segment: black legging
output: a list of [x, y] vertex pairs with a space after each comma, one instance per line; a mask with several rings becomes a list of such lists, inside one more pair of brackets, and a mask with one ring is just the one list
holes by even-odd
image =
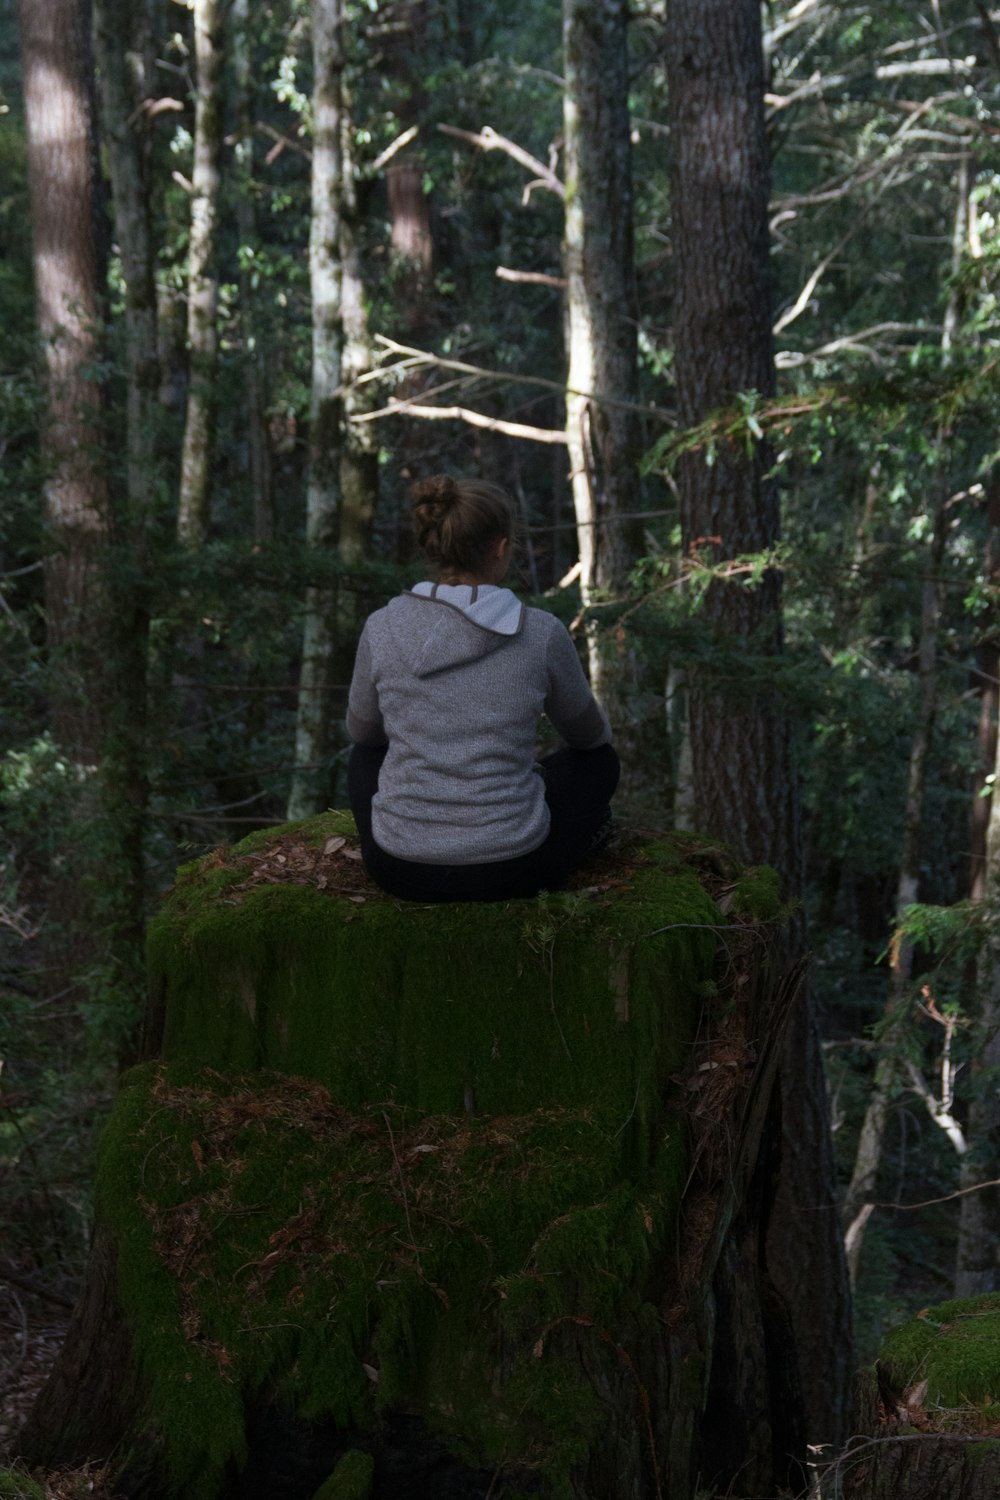
[[544, 889], [558, 889], [593, 844], [598, 831], [607, 816], [620, 771], [618, 755], [610, 744], [584, 751], [563, 747], [540, 760], [551, 825], [546, 839], [537, 849], [516, 858], [488, 864], [426, 864], [394, 857], [377, 846], [372, 833], [372, 803], [387, 747], [353, 746], [348, 767], [348, 790], [366, 868], [378, 885], [390, 895], [425, 902], [491, 901], [534, 896]]

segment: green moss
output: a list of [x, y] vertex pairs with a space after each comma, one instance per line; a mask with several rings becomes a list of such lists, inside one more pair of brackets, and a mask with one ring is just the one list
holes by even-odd
[[[596, 1108], [625, 1129], [625, 1144], [641, 1164], [656, 1130], [662, 1081], [680, 1068], [701, 1007], [700, 986], [712, 970], [719, 911], [691, 872], [652, 863], [633, 876], [627, 889], [601, 899], [570, 893], [517, 902], [429, 907], [377, 898], [357, 902], [303, 885], [270, 885], [235, 893], [211, 858], [187, 877], [150, 928], [150, 979], [165, 995], [165, 1058], [240, 1069], [264, 1066], [317, 1079], [347, 1108], [386, 1098], [434, 1112], [459, 1111], [470, 1095], [479, 1113], [518, 1113], [543, 1101]], [[344, 826], [341, 814], [308, 823], [316, 842]]]
[[587, 1450], [597, 1416], [576, 1362], [560, 1353], [566, 1329], [597, 1328], [638, 1298], [653, 1255], [667, 1242], [686, 1166], [681, 1129], [663, 1129], [641, 1186], [621, 1176], [621, 1142], [594, 1110], [555, 1108], [491, 1120], [429, 1116], [392, 1104], [345, 1112], [314, 1082], [259, 1074], [246, 1078], [147, 1065], [128, 1074], [99, 1153], [99, 1210], [117, 1238], [120, 1296], [135, 1331], [135, 1353], [148, 1395], [147, 1423], [163, 1449], [172, 1492], [189, 1500], [212, 1500], [227, 1470], [244, 1464], [244, 1403], [266, 1389], [305, 1419], [332, 1418], [343, 1426], [370, 1427], [378, 1410], [416, 1403], [447, 1438], [477, 1461], [525, 1460], [551, 1474], [553, 1490]]
[[772, 921], [781, 916], [783, 909], [779, 877], [775, 869], [767, 865], [750, 868], [740, 875], [733, 890], [730, 911], [735, 916], [756, 921]]
[[975, 1298], [949, 1301], [928, 1309], [924, 1315], [890, 1332], [879, 1360], [893, 1385], [901, 1390], [927, 1378], [926, 1404], [954, 1408], [1000, 1400], [1000, 1294], [989, 1294]]
[[371, 1455], [360, 1450], [349, 1450], [341, 1459], [330, 1477], [315, 1494], [312, 1500], [369, 1500], [374, 1476], [374, 1461]]
[[120, 1290], [148, 1400], [147, 1423], [177, 1498], [211, 1500], [245, 1460], [244, 1412], [253, 1399], [277, 1400], [304, 1420], [327, 1419], [364, 1432], [384, 1409], [415, 1409], [473, 1464], [522, 1465], [545, 1475], [549, 1500], [571, 1494], [571, 1474], [586, 1458], [602, 1418], [581, 1365], [619, 1380], [622, 1347], [603, 1330], [632, 1328], [640, 1348], [649, 1270], [669, 1243], [688, 1168], [685, 1134], [669, 1109], [669, 1088], [699, 1027], [717, 944], [720, 910], [688, 868], [680, 841], [647, 846], [625, 885], [609, 893], [559, 893], [519, 902], [428, 907], [373, 895], [360, 900], [309, 885], [248, 883], [246, 858], [290, 835], [314, 848], [353, 830], [342, 813], [268, 831], [185, 869], [149, 934], [150, 980], [164, 999], [164, 1064], [128, 1074], [102, 1145], [97, 1185], [100, 1213], [118, 1241]]
[[45, 1488], [22, 1472], [8, 1468], [0, 1468], [0, 1500], [45, 1500]]

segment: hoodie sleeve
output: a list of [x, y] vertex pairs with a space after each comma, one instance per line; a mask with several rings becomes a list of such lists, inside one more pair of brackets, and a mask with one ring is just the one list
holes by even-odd
[[592, 694], [574, 645], [568, 632], [560, 622], [554, 620], [547, 648], [547, 685], [545, 712], [556, 729], [570, 747], [576, 749], [591, 749], [610, 742], [612, 735], [610, 723], [603, 709]]
[[386, 744], [387, 740], [373, 677], [373, 667], [369, 629], [366, 623], [359, 641], [348, 699], [347, 732], [352, 741], [360, 745], [379, 746]]

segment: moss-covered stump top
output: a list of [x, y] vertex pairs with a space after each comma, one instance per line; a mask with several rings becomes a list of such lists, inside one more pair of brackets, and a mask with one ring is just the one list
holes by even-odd
[[[281, 830], [269, 830], [184, 868], [149, 934], [149, 959], [154, 1026], [164, 1059], [226, 1069], [268, 1068], [316, 1079], [346, 1108], [388, 1101], [429, 1111], [508, 1115], [546, 1105], [586, 1107], [626, 1128], [625, 1143], [646, 1153], [666, 1081], [682, 1065], [711, 976], [720, 925], [727, 921], [675, 844], [648, 842], [581, 876], [590, 886], [522, 901], [434, 906], [397, 901], [380, 893], [363, 873], [350, 816], [335, 813]], [[762, 900], [773, 909], [774, 891], [765, 874], [738, 884], [729, 901]]]
[[914, 1320], [890, 1332], [878, 1362], [884, 1380], [901, 1398], [900, 1405], [904, 1413], [911, 1404], [929, 1424], [943, 1423], [944, 1428], [963, 1425], [975, 1430], [988, 1429], [993, 1437], [1000, 1433], [1000, 1294], [988, 1294], [974, 1298], [948, 1301], [922, 1311]]

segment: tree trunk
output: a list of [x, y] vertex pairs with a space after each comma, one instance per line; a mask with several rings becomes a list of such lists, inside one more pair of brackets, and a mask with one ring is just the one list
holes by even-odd
[[236, 103], [238, 130], [234, 156], [237, 194], [237, 224], [240, 242], [240, 315], [244, 356], [245, 406], [252, 505], [254, 542], [259, 545], [273, 541], [275, 522], [270, 445], [266, 424], [266, 370], [263, 347], [259, 347], [255, 311], [256, 296], [254, 258], [259, 243], [256, 226], [253, 144], [254, 136], [254, 95], [251, 36], [249, 26], [249, 0], [232, 0], [232, 51], [237, 98]]
[[214, 427], [215, 385], [218, 344], [217, 309], [219, 284], [216, 263], [216, 241], [223, 142], [222, 80], [224, 57], [223, 31], [227, 6], [224, 0], [193, 0], [196, 74], [195, 113], [188, 279], [187, 334], [190, 364], [186, 417], [182, 451], [178, 535], [182, 543], [196, 547], [204, 541], [208, 531]]
[[340, 471], [341, 499], [338, 550], [343, 562], [349, 565], [367, 558], [379, 490], [378, 441], [374, 423], [351, 421], [377, 405], [375, 383], [357, 384], [372, 368], [372, 347], [368, 319], [361, 242], [362, 222], [359, 180], [354, 150], [354, 128], [348, 103], [344, 103], [342, 145], [343, 198], [340, 231], [342, 277], [344, 424]]
[[100, 694], [94, 691], [100, 656], [95, 650], [101, 616], [98, 556], [108, 531], [108, 493], [100, 457], [100, 392], [91, 372], [99, 361], [102, 312], [99, 300], [90, 98], [86, 84], [87, 48], [78, 0], [56, 0], [44, 5], [22, 0], [21, 29], [38, 333], [45, 359], [46, 407], [42, 437], [45, 462], [44, 505], [53, 545], [45, 565], [47, 632], [52, 670], [50, 724], [57, 742], [88, 779], [97, 761], [100, 737]]
[[[637, 403], [636, 333], [631, 163], [628, 108], [627, 7], [623, 0], [563, 0], [565, 200], [563, 263], [566, 282], [566, 332], [567, 364], [566, 435], [579, 548], [581, 600], [588, 611], [602, 595], [622, 589], [633, 557], [629, 539], [636, 526], [620, 519], [635, 512], [638, 492], [638, 432], [636, 412], [623, 403]], [[617, 698], [615, 679], [622, 667], [601, 643], [599, 623], [592, 614], [586, 621], [591, 684], [606, 704], [609, 694]], [[613, 725], [622, 717], [608, 706]]]
[[[751, 390], [766, 396], [774, 391], [767, 206], [769, 169], [764, 123], [760, 7], [756, 0], [672, 0], [666, 31], [671, 130], [673, 250], [676, 267], [675, 357], [680, 423], [689, 428]], [[744, 858], [773, 863], [793, 892], [802, 888], [797, 791], [790, 763], [788, 725], [778, 693], [768, 680], [782, 643], [780, 576], [772, 567], [755, 590], [718, 579], [707, 590], [703, 621], [719, 647], [718, 659], [687, 679], [697, 825], [733, 846]], [[835, 1205], [834, 1178], [821, 1059], [814, 1016], [805, 1004], [793, 1016], [782, 1067], [782, 1145], [779, 1192], [767, 1237], [769, 1265], [794, 1330], [810, 1441], [836, 1441], [842, 1432], [849, 1392], [851, 1339], [846, 1276]], [[767, 552], [779, 538], [778, 498], [764, 444], [747, 454], [741, 445], [723, 445], [711, 467], [699, 453], [685, 456], [678, 468], [684, 542], [722, 563], [741, 554]]]
[[70, 993], [84, 966], [94, 963], [98, 932], [91, 895], [102, 885], [95, 834], [101, 825], [101, 790], [98, 773], [106, 727], [107, 682], [101, 645], [106, 614], [104, 555], [109, 533], [109, 495], [103, 464], [101, 413], [103, 394], [93, 375], [102, 358], [99, 262], [95, 230], [94, 165], [88, 47], [78, 0], [23, 1], [20, 16], [37, 324], [45, 377], [45, 408], [42, 422], [43, 500], [48, 547], [44, 563], [49, 727], [75, 788], [66, 810], [65, 840], [76, 856], [61, 870], [54, 862], [48, 873], [52, 923], [49, 934], [49, 964]]
[[107, 663], [115, 678], [109, 696], [109, 727], [103, 771], [106, 807], [105, 820], [118, 854], [107, 887], [117, 909], [111, 921], [115, 974], [129, 993], [133, 1013], [142, 995], [145, 900], [144, 840], [148, 794], [146, 758], [148, 603], [144, 593], [150, 573], [150, 540], [155, 521], [157, 471], [156, 440], [159, 379], [154, 252], [149, 219], [148, 118], [140, 107], [149, 94], [145, 63], [151, 49], [151, 15], [148, 0], [94, 0], [94, 31], [115, 230], [125, 284], [126, 480], [124, 499], [114, 506], [113, 556], [108, 572], [110, 622], [107, 634]]
[[[317, 0], [313, 12], [314, 97], [313, 102], [312, 211], [310, 239], [310, 272], [313, 330], [307, 494], [307, 543], [318, 554], [333, 555], [340, 503], [340, 465], [342, 446], [342, 402], [340, 393], [343, 351], [341, 236], [342, 200], [342, 122], [343, 22], [342, 0]], [[331, 739], [330, 682], [336, 643], [336, 593], [331, 587], [314, 585], [307, 589], [295, 745], [295, 767], [288, 805], [288, 818], [304, 818], [326, 807]]]

